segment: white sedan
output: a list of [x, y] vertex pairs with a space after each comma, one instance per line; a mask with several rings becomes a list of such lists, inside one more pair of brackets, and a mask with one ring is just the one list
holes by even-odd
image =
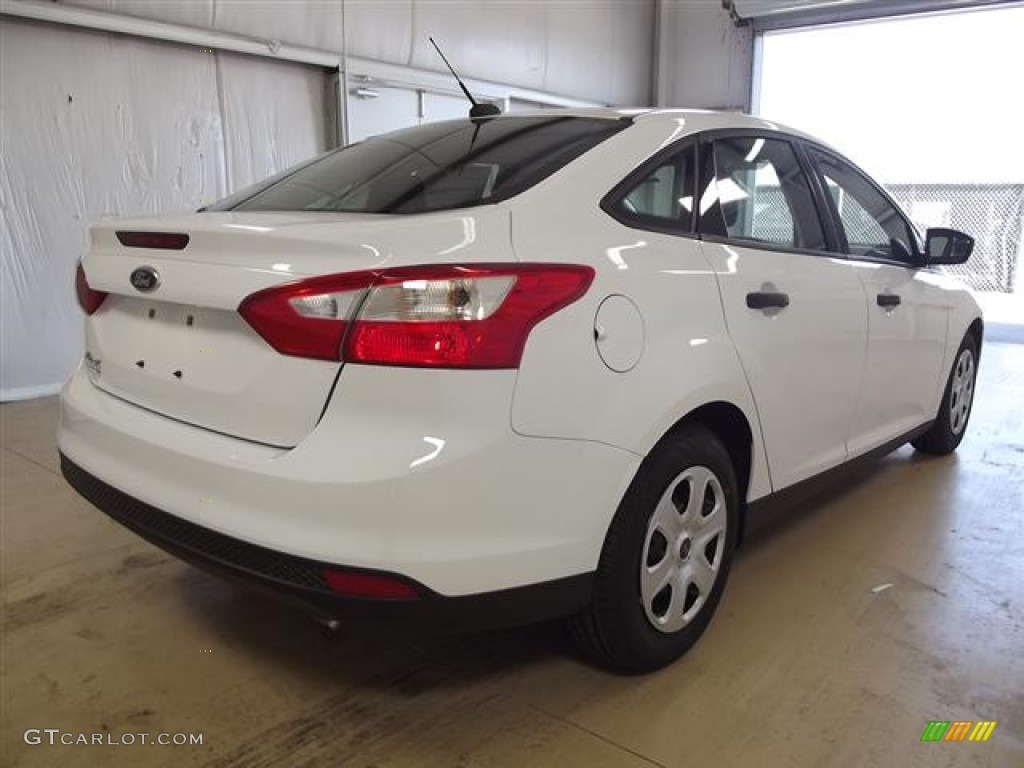
[[533, 113], [439, 122], [385, 135], [329, 153], [190, 216], [100, 222], [78, 273], [78, 294], [87, 318], [84, 362], [63, 390], [59, 444], [65, 478], [87, 499], [120, 523], [186, 559], [296, 599], [320, 616], [415, 623], [451, 631], [565, 616], [591, 658], [612, 669], [640, 673], [672, 662], [697, 640], [716, 610], [741, 533], [772, 503], [785, 503], [854, 460], [872, 458], [910, 441], [922, 452], [949, 453], [960, 443], [969, 417], [982, 335], [981, 313], [966, 289], [936, 266], [966, 261], [974, 241], [953, 229], [920, 234], [881, 188], [837, 152], [809, 137], [753, 117], [705, 112], [588, 110]]

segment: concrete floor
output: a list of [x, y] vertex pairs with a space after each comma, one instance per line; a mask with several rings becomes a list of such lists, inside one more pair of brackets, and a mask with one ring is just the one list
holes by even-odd
[[[120, 528], [71, 492], [56, 471], [54, 399], [2, 405], [3, 572], [3, 766], [230, 766], [645, 766], [1024, 766], [1024, 346], [989, 344], [984, 351], [975, 413], [966, 441], [955, 458], [928, 459], [903, 448], [834, 493], [804, 506], [757, 535], [740, 551], [720, 612], [699, 645], [672, 669], [632, 680], [603, 674], [579, 661], [557, 629], [547, 626], [463, 638], [423, 640], [353, 628], [331, 639], [301, 615], [230, 586], [171, 558]], [[203, 746], [27, 746], [21, 738], [26, 728], [59, 728], [64, 732], [202, 732]], [[933, 720], [997, 720], [988, 743], [919, 743], [926, 723]]]

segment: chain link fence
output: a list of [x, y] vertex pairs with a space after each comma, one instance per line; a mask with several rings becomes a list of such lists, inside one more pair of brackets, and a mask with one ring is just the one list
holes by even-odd
[[959, 276], [975, 290], [1012, 293], [1021, 279], [1018, 268], [1024, 240], [1022, 221], [1024, 217], [1024, 184], [889, 184], [886, 188], [922, 231], [930, 227], [950, 227], [971, 234], [976, 240], [974, 253], [967, 264], [945, 268], [950, 272]]

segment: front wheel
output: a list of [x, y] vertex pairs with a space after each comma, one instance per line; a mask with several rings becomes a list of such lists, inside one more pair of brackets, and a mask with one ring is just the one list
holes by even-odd
[[727, 451], [715, 434], [701, 427], [687, 427], [665, 439], [644, 462], [624, 498], [609, 529], [596, 574], [594, 600], [587, 609], [570, 619], [570, 629], [583, 649], [598, 664], [614, 671], [637, 674], [656, 670], [677, 659], [696, 642], [711, 620], [723, 592], [736, 542], [738, 526], [738, 490], [735, 474]]
[[924, 453], [943, 455], [953, 452], [961, 442], [965, 433], [973, 403], [978, 361], [977, 344], [969, 332], [964, 338], [958, 350], [936, 419], [930, 429], [912, 442], [913, 447]]

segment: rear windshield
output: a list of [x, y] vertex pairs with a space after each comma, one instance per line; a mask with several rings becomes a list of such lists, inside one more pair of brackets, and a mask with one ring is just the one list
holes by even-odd
[[576, 117], [503, 117], [472, 122], [468, 119], [435, 123], [378, 136], [328, 154], [274, 181], [223, 201], [207, 210], [267, 211], [309, 211], [408, 214], [462, 208], [497, 202], [522, 192], [546, 178], [594, 146], [627, 126], [626, 120]]

